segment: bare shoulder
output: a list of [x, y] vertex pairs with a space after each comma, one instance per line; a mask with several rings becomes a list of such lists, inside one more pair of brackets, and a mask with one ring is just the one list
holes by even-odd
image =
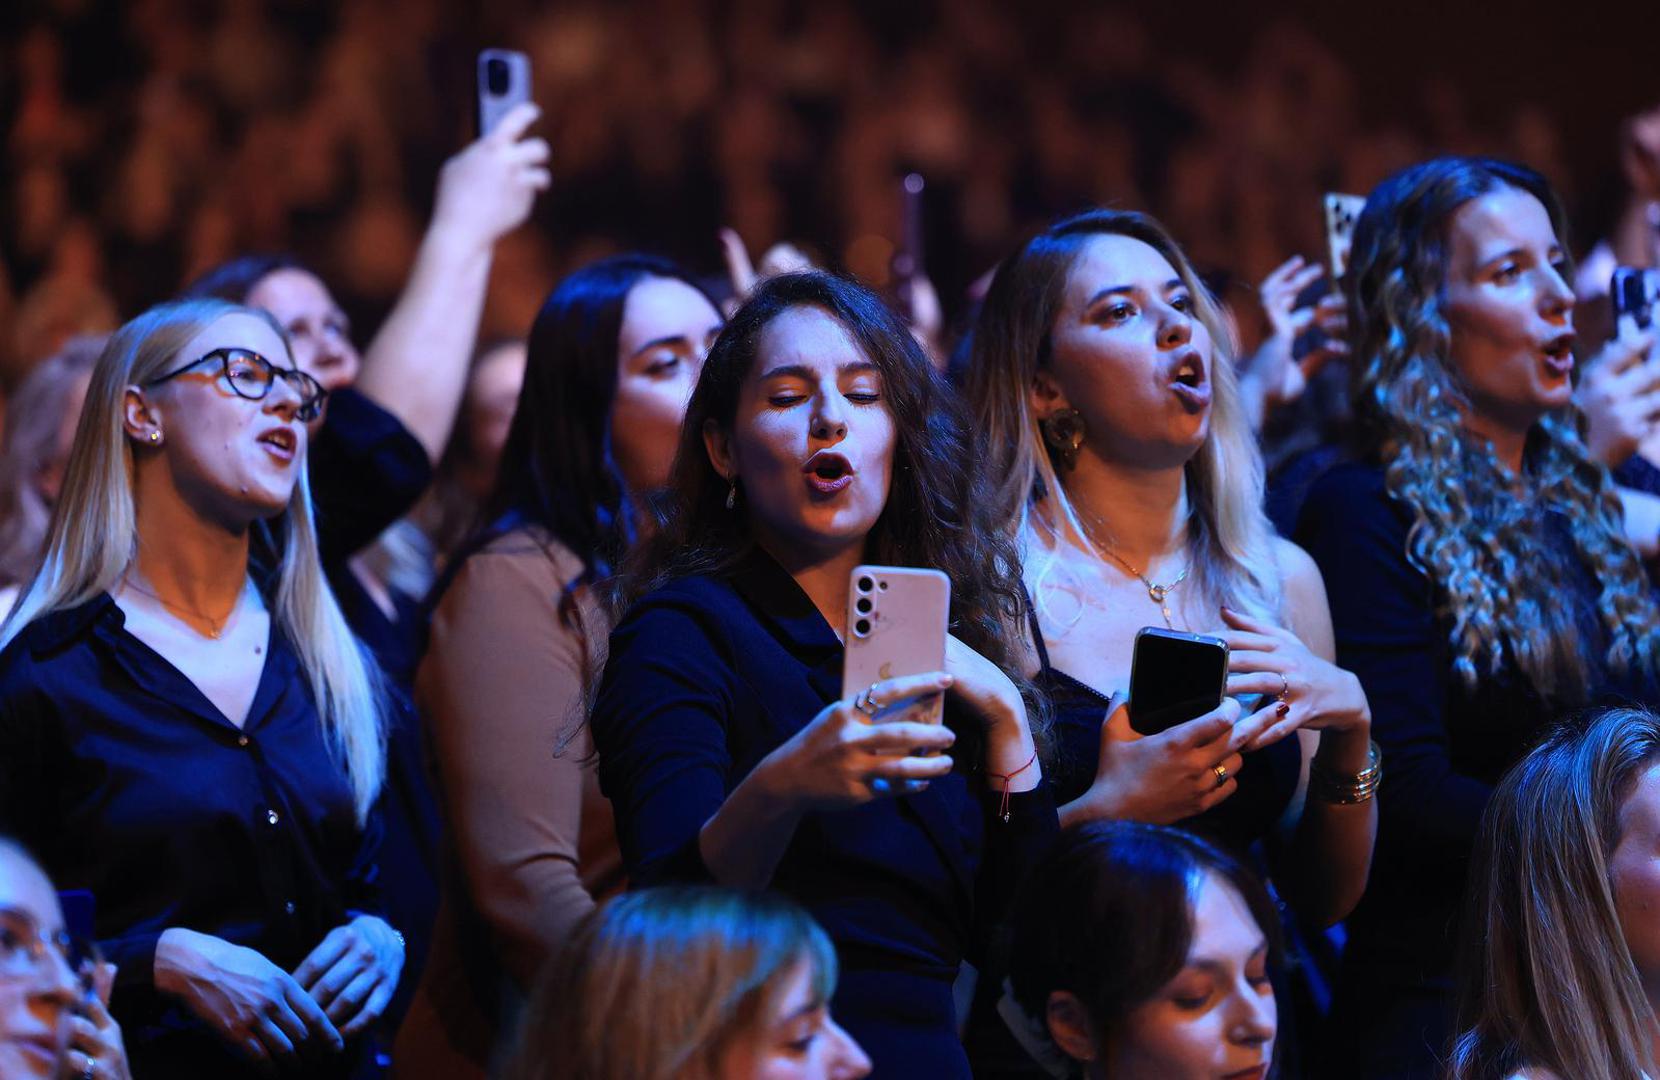
[[1304, 590], [1317, 589], [1323, 598], [1324, 592], [1323, 579], [1317, 564], [1307, 552], [1292, 541], [1276, 536], [1273, 540], [1273, 548], [1276, 565], [1283, 587], [1289, 596]]

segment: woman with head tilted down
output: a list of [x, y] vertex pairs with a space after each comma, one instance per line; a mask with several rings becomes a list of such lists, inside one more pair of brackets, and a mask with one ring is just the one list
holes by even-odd
[[1487, 806], [1474, 847], [1458, 977], [1457, 1031], [1447, 1074], [1450, 1080], [1608, 1080], [1655, 1075], [1660, 1039], [1660, 932], [1653, 915], [1660, 898], [1660, 719], [1645, 709], [1617, 707], [1592, 711], [1561, 724], [1500, 782]]
[[417, 691], [447, 812], [451, 843], [434, 949], [397, 1043], [398, 1076], [452, 1079], [485, 1075], [513, 1032], [512, 1018], [541, 968], [593, 906], [625, 883], [609, 804], [599, 791], [586, 715], [611, 628], [600, 597], [607, 579], [644, 530], [646, 497], [666, 484], [688, 398], [721, 320], [713, 304], [674, 263], [648, 256], [624, 254], [573, 271], [549, 295], [532, 328], [525, 381], [485, 520], [439, 588], [428, 650], [418, 672]]
[[[1022, 541], [1037, 676], [1056, 704], [1057, 765], [1052, 771], [1063, 822], [1127, 819], [1188, 827], [1241, 852], [1287, 825], [1294, 837], [1281, 882], [1310, 919], [1331, 923], [1350, 910], [1365, 885], [1375, 811], [1358, 779], [1373, 769], [1367, 701], [1353, 677], [1331, 664], [1331, 629], [1321, 577], [1303, 551], [1274, 537], [1263, 511], [1261, 463], [1245, 420], [1218, 311], [1175, 242], [1155, 221], [1137, 213], [1101, 210], [1058, 222], [1000, 268], [975, 329], [967, 383], [983, 460], [1000, 485], [995, 514]], [[1235, 704], [1151, 737], [1136, 738], [1122, 709], [1137, 634], [1146, 625], [1217, 635], [1231, 646], [1227, 692], [1254, 701], [1253, 713], [1238, 721]]]
[[1370, 886], [1354, 915], [1331, 1025], [1333, 1068], [1354, 1076], [1433, 1076], [1446, 1044], [1451, 962], [1470, 847], [1493, 785], [1562, 709], [1617, 694], [1653, 700], [1657, 619], [1638, 558], [1625, 543], [1610, 480], [1579, 439], [1573, 407], [1573, 310], [1559, 208], [1543, 178], [1523, 167], [1482, 159], [1442, 158], [1410, 168], [1379, 185], [1359, 218], [1345, 286], [1351, 323], [1359, 442], [1355, 459], [1336, 466], [1312, 484], [1295, 535], [1320, 566], [1330, 593], [1339, 662], [1359, 677], [1374, 710], [1374, 731], [1389, 764], [1381, 792], [1378, 849]]
[[[616, 630], [592, 721], [603, 787], [615, 809], [619, 839], [632, 880], [647, 885], [679, 877], [778, 889], [806, 905], [836, 942], [843, 969], [834, 1010], [885, 1075], [967, 1076], [967, 1063], [956, 1036], [952, 986], [965, 952], [976, 951], [1056, 821], [1021, 694], [1003, 670], [1006, 622], [1020, 610], [1007, 542], [970, 527], [975, 490], [966, 437], [947, 390], [902, 325], [867, 290], [824, 274], [801, 274], [769, 279], [733, 317], [713, 347], [690, 405], [675, 468], [670, 520], [643, 552], [652, 577]], [[951, 577], [952, 630], [946, 671], [878, 682], [853, 700], [840, 697], [849, 571], [862, 562], [939, 568]], [[868, 724], [866, 692], [876, 707], [947, 696], [944, 727], [909, 720]]]
[[33, 847], [59, 887], [94, 893], [98, 944], [119, 969], [111, 1007], [123, 1026], [136, 1074], [236, 1076], [283, 1068], [313, 1076], [349, 1075], [359, 1054], [355, 1037], [378, 1017], [396, 987], [404, 955], [399, 935], [375, 914], [370, 814], [384, 773], [383, 723], [375, 679], [321, 577], [304, 478], [307, 422], [321, 405], [321, 388], [291, 366], [283, 337], [268, 316], [219, 301], [192, 301], [155, 307], [117, 331], [96, 365], [41, 565], [0, 634], [0, 823]]

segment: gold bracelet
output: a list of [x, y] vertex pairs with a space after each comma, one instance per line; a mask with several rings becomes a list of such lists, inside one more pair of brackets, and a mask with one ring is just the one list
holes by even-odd
[[1381, 751], [1375, 741], [1369, 741], [1368, 765], [1355, 774], [1334, 773], [1317, 762], [1310, 763], [1310, 794], [1321, 801], [1341, 805], [1351, 805], [1366, 802], [1375, 797], [1382, 778]]

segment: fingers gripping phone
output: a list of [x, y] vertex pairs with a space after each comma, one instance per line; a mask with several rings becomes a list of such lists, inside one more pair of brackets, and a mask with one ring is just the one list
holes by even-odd
[[1660, 270], [1625, 267], [1618, 267], [1612, 275], [1610, 295], [1616, 320], [1625, 315], [1633, 316], [1639, 329], [1646, 330], [1654, 325], [1657, 311], [1660, 307]]
[[1334, 283], [1340, 281], [1346, 270], [1352, 243], [1354, 227], [1366, 202], [1364, 197], [1350, 194], [1326, 193], [1324, 197], [1324, 213], [1331, 278]]
[[1220, 638], [1150, 627], [1138, 631], [1133, 652], [1129, 709], [1130, 727], [1145, 737], [1200, 717], [1220, 706], [1225, 692], [1228, 669], [1228, 645]]
[[[876, 683], [899, 677], [942, 671], [945, 666], [949, 614], [950, 584], [948, 577], [938, 570], [866, 565], [855, 567], [849, 580], [849, 602], [843, 676], [843, 698], [855, 698]], [[882, 702], [873, 719], [877, 722], [898, 719], [907, 712], [908, 701]], [[922, 722], [939, 723], [942, 718], [943, 699], [936, 695], [925, 714], [905, 716]]]
[[489, 133], [506, 113], [518, 105], [532, 100], [530, 57], [522, 52], [498, 49], [485, 49], [478, 55], [476, 77], [478, 136]]

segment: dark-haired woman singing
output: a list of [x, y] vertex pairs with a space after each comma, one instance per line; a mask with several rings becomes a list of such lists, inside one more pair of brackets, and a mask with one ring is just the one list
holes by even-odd
[[[714, 346], [689, 408], [674, 474], [672, 516], [646, 549], [638, 600], [617, 628], [593, 717], [602, 783], [613, 804], [625, 861], [636, 884], [698, 877], [733, 886], [777, 888], [805, 904], [835, 940], [844, 970], [832, 1009], [872, 1057], [879, 1076], [967, 1077], [967, 1061], [956, 1035], [952, 982], [1057, 824], [1021, 693], [1004, 671], [1019, 669], [1005, 653], [1021, 601], [1012, 548], [1002, 537], [970, 527], [975, 488], [964, 427], [943, 383], [899, 321], [869, 291], [826, 274], [772, 278], [737, 312]], [[883, 681], [848, 699], [840, 688], [850, 570], [862, 562], [938, 568], [952, 579], [952, 631], [945, 671]], [[946, 727], [907, 719], [873, 725], [867, 712], [912, 701], [930, 704], [946, 694]]]

